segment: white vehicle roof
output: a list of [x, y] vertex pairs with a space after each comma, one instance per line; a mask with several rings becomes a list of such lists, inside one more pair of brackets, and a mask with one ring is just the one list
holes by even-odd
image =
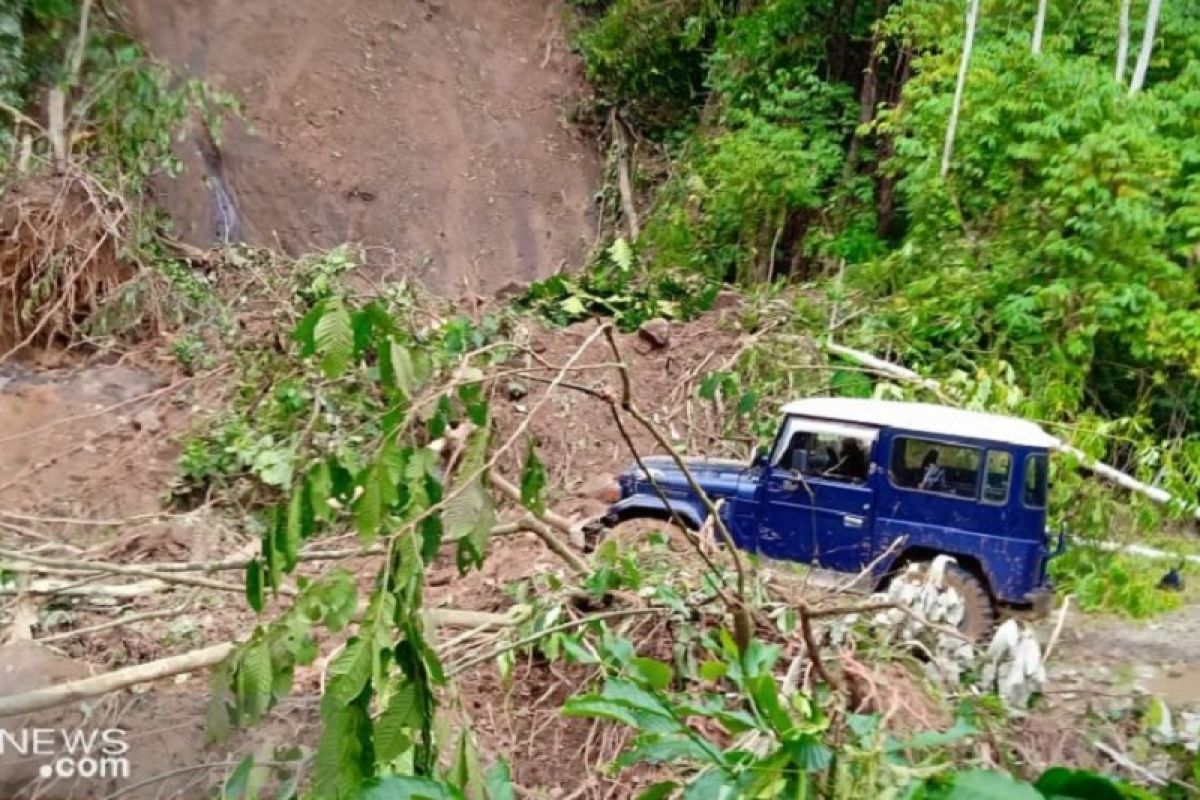
[[1027, 420], [1000, 415], [966, 410], [934, 404], [851, 398], [810, 398], [787, 403], [782, 410], [786, 414], [899, 429], [907, 431], [959, 438], [968, 438], [1050, 449], [1058, 445], [1059, 441], [1036, 424]]

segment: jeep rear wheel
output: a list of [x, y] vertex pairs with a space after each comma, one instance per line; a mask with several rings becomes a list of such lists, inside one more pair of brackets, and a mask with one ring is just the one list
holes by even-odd
[[980, 642], [992, 632], [996, 622], [996, 610], [991, 597], [986, 587], [979, 577], [955, 563], [946, 564], [944, 575], [945, 584], [955, 589], [964, 601], [964, 617], [958, 627], [962, 634], [973, 642]]

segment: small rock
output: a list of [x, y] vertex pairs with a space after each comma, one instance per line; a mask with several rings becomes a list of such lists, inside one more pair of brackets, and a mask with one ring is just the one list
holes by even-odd
[[161, 430], [162, 426], [161, 420], [157, 413], [152, 409], [147, 408], [142, 410], [135, 414], [132, 420], [132, 424], [135, 429], [151, 433], [156, 433]]
[[651, 345], [652, 349], [663, 349], [668, 347], [670, 342], [670, 324], [667, 320], [659, 318], [645, 322], [639, 327], [638, 332], [639, 337]]
[[513, 380], [508, 382], [505, 389], [508, 399], [512, 401], [517, 401], [522, 399], [528, 395], [528, 388], [521, 382]]
[[518, 296], [525, 293], [527, 287], [525, 284], [515, 281], [509, 281], [499, 288], [494, 295], [496, 299], [502, 300]]

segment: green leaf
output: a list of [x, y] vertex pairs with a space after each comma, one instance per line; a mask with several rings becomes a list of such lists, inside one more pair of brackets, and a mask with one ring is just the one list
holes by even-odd
[[781, 738], [786, 738], [795, 726], [791, 718], [780, 703], [779, 698], [778, 687], [773, 676], [769, 674], [763, 674], [747, 680], [746, 685], [758, 712]]
[[357, 796], [357, 800], [463, 800], [463, 794], [455, 787], [428, 779], [409, 776], [392, 775], [370, 782]]
[[253, 755], [243, 758], [223, 785], [221, 792], [221, 800], [242, 800], [245, 796], [254, 762]]
[[316, 353], [315, 330], [319, 321], [325, 312], [326, 301], [322, 300], [306, 313], [299, 321], [292, 335], [293, 340], [301, 345], [301, 355], [307, 357]]
[[306, 526], [311, 533], [312, 520], [311, 509], [308, 507], [306, 493], [303, 486], [298, 486], [294, 490], [288, 506], [285, 524], [281, 526], [283, 535], [277, 544], [281, 557], [283, 570], [289, 574], [295, 568], [301, 543], [306, 536], [305, 531]]
[[935, 731], [927, 731], [917, 734], [905, 742], [901, 743], [889, 741], [886, 748], [889, 752], [914, 749], [943, 748], [978, 732], [976, 728], [966, 719], [959, 716], [952, 727], [945, 732]]
[[374, 641], [364, 637], [354, 637], [349, 640], [344, 649], [330, 665], [328, 671], [329, 679], [324, 700], [337, 705], [345, 705], [353, 701], [361, 692], [372, 675], [374, 658]]
[[1074, 770], [1063, 767], [1056, 767], [1045, 771], [1035, 784], [1035, 788], [1048, 798], [1055, 800], [1071, 798], [1073, 800], [1122, 800], [1125, 796], [1119, 788], [1108, 778], [1087, 770]]
[[389, 362], [392, 370], [395, 387], [406, 397], [412, 397], [418, 386], [412, 357], [409, 350], [394, 340], [389, 340]]
[[833, 756], [832, 751], [815, 736], [811, 734], [804, 734], [795, 739], [788, 742], [786, 746], [792, 760], [800, 770], [807, 772], [820, 772], [826, 770], [832, 761]]
[[670, 781], [663, 781], [654, 784], [645, 790], [637, 796], [636, 800], [665, 800], [680, 787], [676, 782]]
[[277, 537], [275, 532], [278, 528], [280, 512], [276, 508], [276, 513], [273, 517], [271, 529], [265, 531], [261, 539], [261, 555], [263, 562], [263, 576], [267, 585], [271, 587], [273, 591], [277, 592], [280, 585], [281, 575], [279, 560], [279, 553], [274, 543]]
[[332, 298], [327, 302], [325, 310], [316, 324], [313, 335], [315, 351], [321, 358], [321, 368], [327, 378], [336, 378], [342, 375], [353, 357], [354, 338], [350, 315], [339, 298]]
[[272, 665], [269, 647], [264, 640], [250, 642], [244, 651], [240, 659], [237, 672], [237, 682], [239, 706], [251, 723], [257, 722], [271, 705], [273, 680]]
[[262, 562], [257, 558], [253, 558], [246, 567], [245, 584], [246, 597], [249, 604], [256, 612], [261, 613], [264, 604], [263, 567]]
[[511, 773], [508, 763], [503, 759], [497, 759], [486, 772], [484, 778], [488, 800], [516, 800], [515, 789], [512, 782]]
[[528, 445], [525, 463], [520, 480], [520, 487], [521, 503], [538, 517], [542, 516], [545, 512], [544, 490], [547, 484], [547, 473], [543, 465], [537, 456], [532, 439]]
[[999, 772], [984, 770], [971, 770], [955, 774], [952, 785], [944, 796], [944, 800], [1044, 800], [1040, 792], [1028, 783], [1015, 781], [1011, 776]]
[[714, 683], [724, 678], [728, 672], [728, 667], [724, 662], [709, 660], [701, 663], [699, 667], [699, 674], [702, 679]]
[[409, 748], [412, 740], [408, 732], [421, 726], [424, 716], [420, 702], [418, 685], [410, 681], [404, 681], [402, 686], [392, 694], [387, 707], [375, 722], [375, 740], [376, 758], [379, 764], [387, 764]]
[[464, 729], [460, 732], [454, 760], [448, 778], [460, 789], [467, 800], [486, 800], [486, 790], [481, 773], [478, 751], [468, 729]]
[[[638, 763], [663, 764], [681, 761], [695, 764], [722, 763], [714, 760], [713, 755], [693, 738], [684, 734], [671, 734], [667, 735], [647, 737], [631, 750], [618, 758], [617, 765], [626, 766]], [[720, 752], [714, 747], [714, 752]]]
[[587, 313], [585, 305], [578, 296], [572, 295], [561, 301], [560, 308], [570, 317], [575, 318], [584, 317]]
[[[365, 691], [361, 697], [353, 698], [349, 704], [323, 705], [321, 734], [315, 759], [315, 796], [325, 800], [356, 800], [370, 795], [360, 790], [373, 772], [374, 760], [371, 748], [371, 723], [367, 710], [368, 697]], [[391, 795], [376, 795], [381, 800]]]
[[634, 674], [652, 689], [661, 691], [665, 689], [672, 683], [674, 672], [670, 666], [660, 661], [643, 657], [636, 657], [629, 662]]
[[294, 454], [292, 450], [283, 448], [274, 448], [258, 451], [254, 456], [249, 469], [261, 480], [268, 485], [282, 488], [290, 485], [292, 480]]
[[455, 488], [456, 495], [447, 502], [442, 517], [447, 539], [459, 541], [459, 566], [461, 572], [467, 565], [481, 563], [487, 540], [495, 521], [495, 512], [491, 496], [484, 486], [485, 475], [481, 472], [486, 464], [489, 433], [487, 428], [476, 428], [468, 438], [462, 464], [459, 471], [461, 479], [470, 481], [464, 486]]
[[327, 461], [321, 461], [310, 470], [305, 479], [306, 489], [309, 499], [309, 505], [314, 518], [324, 521], [330, 520], [334, 515], [334, 511], [328, 501], [332, 495], [331, 476], [330, 468]]
[[382, 485], [387, 473], [376, 465], [363, 470], [360, 476], [360, 485], [362, 490], [354, 506], [354, 513], [356, 528], [361, 538], [367, 541], [372, 540], [378, 535], [383, 516], [383, 490]]
[[623, 237], [618, 237], [609, 248], [609, 255], [613, 263], [623, 272], [627, 272], [633, 267], [633, 251], [628, 241]]

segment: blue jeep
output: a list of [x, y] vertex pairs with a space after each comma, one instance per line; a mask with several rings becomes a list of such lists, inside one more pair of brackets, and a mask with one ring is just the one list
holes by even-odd
[[[1049, 556], [1046, 525], [1047, 457], [1056, 440], [1031, 421], [934, 405], [844, 398], [815, 398], [789, 403], [771, 449], [760, 453], [750, 464], [724, 459], [685, 459], [692, 474], [710, 498], [726, 500], [721, 514], [737, 547], [774, 559], [801, 562], [844, 572], [867, 571], [875, 587], [909, 564], [930, 561], [942, 553], [954, 557], [945, 579], [961, 593], [967, 605], [962, 632], [977, 639], [993, 628], [998, 604], [1045, 608], [1051, 598], [1045, 570]], [[708, 514], [670, 455], [643, 459], [649, 478], [635, 464], [618, 476], [619, 497], [602, 522], [609, 527], [634, 519], [660, 519], [698, 529]]]

